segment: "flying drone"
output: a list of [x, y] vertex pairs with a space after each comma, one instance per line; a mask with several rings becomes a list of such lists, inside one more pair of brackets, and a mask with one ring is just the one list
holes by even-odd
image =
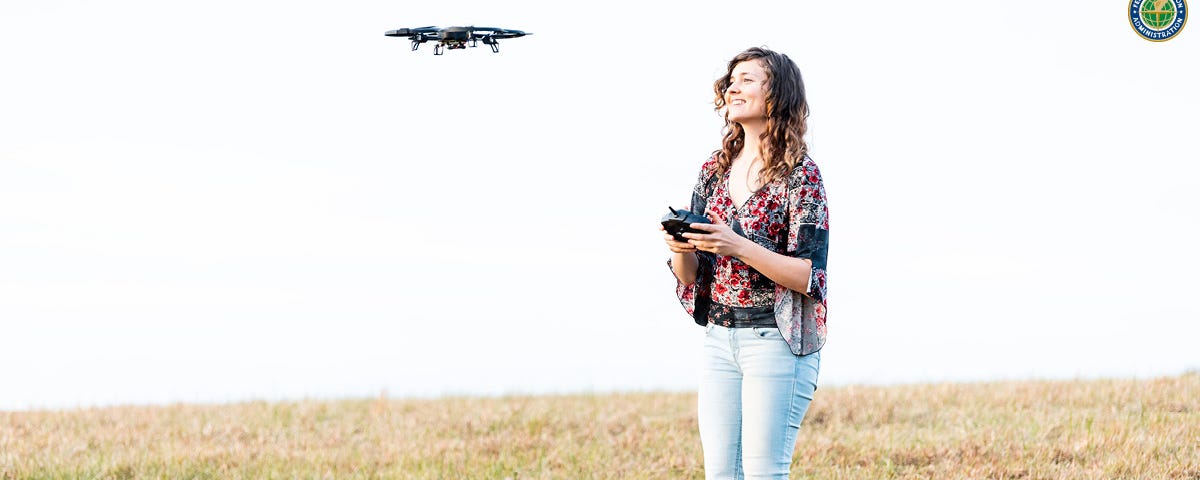
[[412, 50], [416, 51], [421, 44], [433, 40], [438, 41], [434, 46], [434, 55], [442, 55], [446, 49], [464, 49], [468, 47], [476, 47], [480, 40], [484, 45], [489, 45], [494, 53], [499, 53], [498, 40], [503, 39], [520, 37], [532, 34], [518, 30], [486, 27], [452, 27], [442, 28], [430, 26], [415, 28], [403, 28], [385, 32], [385, 36], [410, 38], [412, 42]]

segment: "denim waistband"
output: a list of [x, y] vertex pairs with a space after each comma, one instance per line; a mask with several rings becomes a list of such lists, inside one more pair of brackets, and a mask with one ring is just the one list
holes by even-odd
[[773, 306], [743, 307], [733, 307], [713, 302], [708, 312], [708, 323], [714, 324], [730, 328], [771, 327], [777, 326]]

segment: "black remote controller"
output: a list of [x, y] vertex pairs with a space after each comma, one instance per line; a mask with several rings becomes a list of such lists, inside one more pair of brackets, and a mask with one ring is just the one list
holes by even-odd
[[677, 210], [669, 207], [670, 214], [664, 215], [661, 222], [665, 230], [673, 236], [677, 241], [686, 242], [688, 239], [680, 235], [685, 232], [696, 233], [707, 233], [703, 231], [691, 228], [691, 225], [695, 223], [711, 223], [709, 219], [701, 215], [694, 214], [688, 210], [681, 209]]

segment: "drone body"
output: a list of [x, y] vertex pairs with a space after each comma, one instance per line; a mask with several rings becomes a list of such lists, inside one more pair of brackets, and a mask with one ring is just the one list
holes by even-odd
[[498, 39], [515, 38], [532, 34], [518, 30], [487, 27], [452, 27], [442, 28], [430, 26], [415, 28], [403, 28], [385, 32], [385, 36], [400, 37], [406, 37], [412, 40], [412, 51], [417, 50], [420, 44], [433, 40], [438, 41], [434, 45], [434, 55], [442, 55], [445, 49], [464, 49], [468, 47], [476, 47], [479, 42], [489, 45], [494, 53], [499, 53]]

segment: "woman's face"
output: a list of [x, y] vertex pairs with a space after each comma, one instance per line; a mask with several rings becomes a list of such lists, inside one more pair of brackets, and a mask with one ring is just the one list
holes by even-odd
[[742, 124], [753, 123], [766, 120], [767, 72], [758, 60], [748, 60], [739, 63], [735, 66], [731, 74], [729, 87], [725, 90], [724, 98], [726, 106], [726, 118], [730, 121]]

